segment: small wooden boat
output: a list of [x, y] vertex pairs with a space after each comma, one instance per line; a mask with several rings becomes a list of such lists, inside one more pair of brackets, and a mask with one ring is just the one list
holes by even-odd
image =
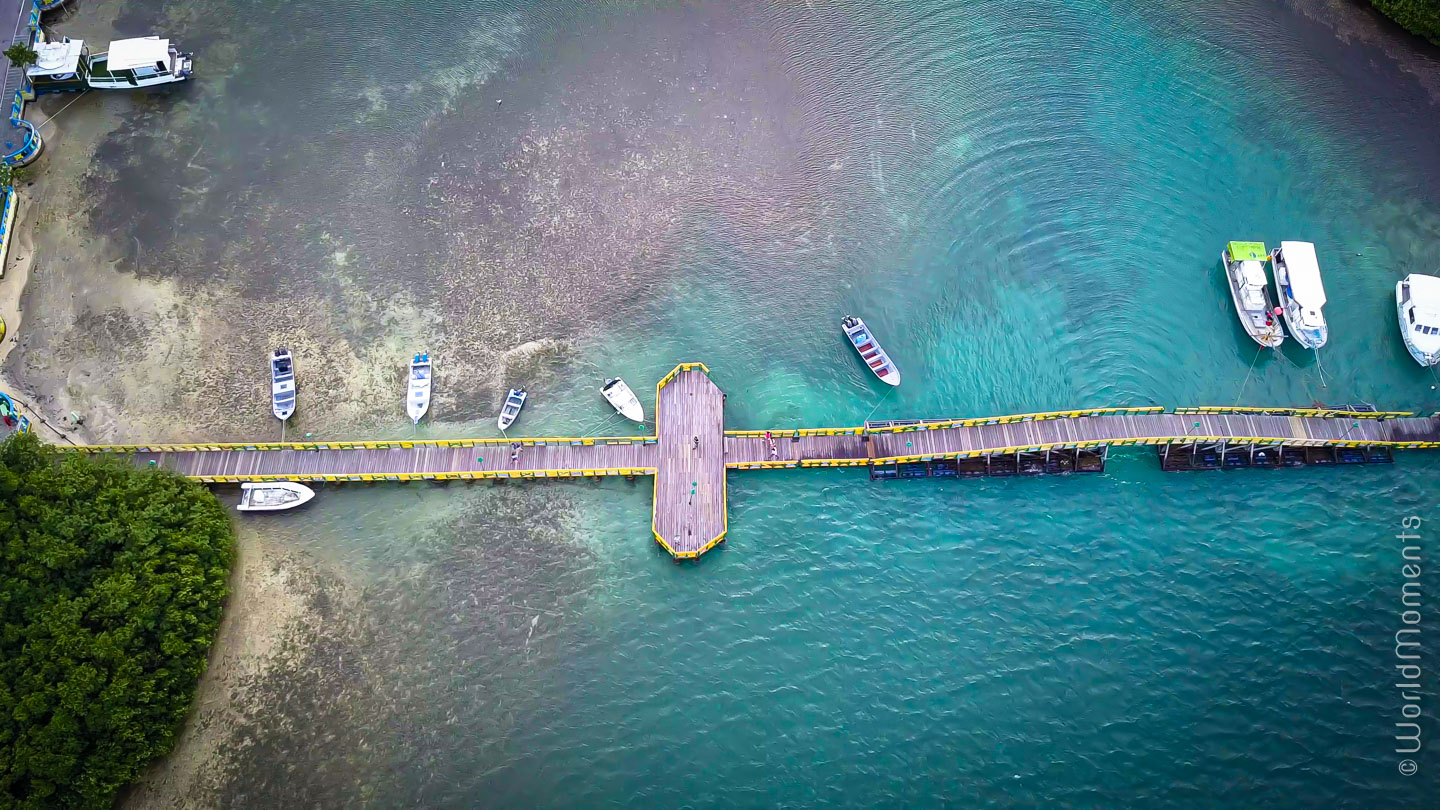
[[1313, 243], [1285, 241], [1270, 255], [1285, 322], [1292, 336], [1304, 347], [1317, 350], [1328, 341], [1328, 328], [1322, 312], [1326, 299]]
[[428, 352], [414, 355], [411, 362], [407, 395], [407, 411], [413, 422], [417, 424], [428, 410], [431, 396], [432, 368]]
[[1404, 342], [1412, 357], [1424, 367], [1433, 367], [1440, 363], [1440, 278], [1419, 274], [1411, 274], [1396, 284], [1397, 315]]
[[843, 329], [856, 351], [874, 374], [882, 381], [892, 386], [897, 386], [901, 383], [899, 370], [861, 319], [846, 315], [842, 322]]
[[278, 482], [243, 483], [240, 502], [236, 507], [238, 511], [279, 511], [295, 508], [311, 500], [315, 493], [309, 487], [293, 482], [281, 481]]
[[607, 380], [602, 389], [602, 395], [619, 413], [627, 418], [639, 423], [644, 423], [644, 414], [643, 409], [638, 399], [633, 392], [623, 380], [617, 377]]
[[282, 421], [288, 420], [293, 413], [295, 408], [297, 395], [295, 375], [292, 356], [288, 349], [282, 347], [275, 350], [270, 359], [272, 379], [272, 407], [274, 415]]
[[1263, 263], [1269, 258], [1264, 244], [1259, 242], [1243, 242], [1231, 241], [1222, 252], [1222, 261], [1237, 313], [1243, 328], [1259, 345], [1275, 348], [1284, 341], [1284, 331], [1274, 312], [1276, 305], [1270, 290]]
[[497, 421], [499, 429], [503, 431], [512, 425], [519, 414], [527, 398], [526, 390], [511, 388], [508, 393]]

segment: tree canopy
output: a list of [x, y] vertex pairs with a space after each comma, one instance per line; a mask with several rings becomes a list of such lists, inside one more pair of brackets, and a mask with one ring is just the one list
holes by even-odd
[[215, 497], [199, 485], [168, 472], [136, 469], [126, 464], [53, 449], [19, 433], [0, 443], [0, 809], [66, 807], [109, 808], [118, 790], [134, 779], [149, 762], [168, 751], [189, 707], [219, 623], [233, 549], [233, 531], [227, 515]]
[[1410, 31], [1427, 39], [1440, 46], [1440, 0], [1371, 0], [1373, 6]]

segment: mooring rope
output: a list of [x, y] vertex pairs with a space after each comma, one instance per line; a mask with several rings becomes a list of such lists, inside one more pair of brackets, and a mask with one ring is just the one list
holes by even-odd
[[895, 387], [891, 387], [890, 390], [885, 393], [862, 421], [862, 426], [869, 421], [870, 417], [876, 412], [881, 405], [883, 405], [886, 399], [898, 389]]
[[1252, 361], [1234, 402], [1231, 407], [1239, 406], [1243, 393], [1248, 382], [1261, 354], [1266, 347], [1263, 346], [1258, 349]]
[[1329, 388], [1325, 380], [1325, 373], [1321, 361], [1319, 348], [1315, 349], [1315, 355], [1317, 364], [1317, 368], [1322, 388]]

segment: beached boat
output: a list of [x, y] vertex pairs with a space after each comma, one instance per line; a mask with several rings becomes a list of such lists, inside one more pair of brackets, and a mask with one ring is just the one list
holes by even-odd
[[279, 511], [295, 508], [311, 500], [315, 494], [309, 487], [293, 482], [281, 481], [278, 482], [243, 483], [240, 502], [236, 507], [238, 511]]
[[892, 386], [898, 386], [900, 382], [900, 374], [896, 366], [861, 319], [846, 315], [842, 322], [842, 326], [846, 335], [861, 358], [880, 380]]
[[519, 414], [527, 398], [526, 390], [511, 388], [508, 393], [504, 404], [499, 415], [497, 422], [499, 429], [503, 431], [512, 425]]
[[407, 411], [413, 422], [417, 424], [426, 413], [430, 403], [432, 379], [432, 367], [428, 352], [414, 355], [411, 362], [407, 394]]
[[289, 350], [282, 347], [275, 350], [270, 359], [272, 382], [272, 406], [275, 417], [283, 421], [288, 420], [295, 410], [297, 392], [292, 355]]
[[633, 392], [623, 380], [617, 377], [607, 380], [602, 389], [602, 395], [619, 413], [627, 418], [639, 423], [644, 423], [644, 414], [643, 409], [638, 399]]
[[1397, 316], [1405, 345], [1414, 359], [1424, 367], [1433, 367], [1440, 363], [1440, 278], [1418, 274], [1412, 274], [1397, 282], [1396, 289]]
[[1282, 344], [1285, 332], [1273, 313], [1276, 305], [1270, 290], [1264, 264], [1268, 257], [1264, 243], [1231, 241], [1222, 252], [1222, 261], [1238, 317], [1245, 331], [1260, 345], [1274, 348]]
[[1326, 295], [1322, 283], [1314, 244], [1306, 242], [1285, 241], [1270, 255], [1284, 318], [1291, 335], [1305, 348], [1318, 349], [1328, 341], [1328, 329], [1322, 310], [1326, 302]]

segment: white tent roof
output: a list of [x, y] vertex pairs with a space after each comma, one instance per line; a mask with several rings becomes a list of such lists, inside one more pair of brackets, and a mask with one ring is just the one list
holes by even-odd
[[1281, 243], [1281, 254], [1289, 275], [1289, 283], [1292, 295], [1304, 308], [1317, 310], [1326, 304], [1326, 296], [1321, 280], [1320, 273], [1313, 243], [1285, 241]]
[[1407, 276], [1405, 281], [1409, 285], [1412, 299], [1418, 304], [1426, 304], [1430, 307], [1440, 307], [1440, 278], [1419, 274], [1412, 274]]
[[44, 76], [77, 72], [84, 44], [82, 40], [37, 43], [37, 62], [26, 72], [32, 76]]
[[142, 67], [154, 67], [157, 62], [168, 64], [170, 41], [155, 36], [113, 41], [108, 52], [108, 69], [112, 71], [132, 69]]

